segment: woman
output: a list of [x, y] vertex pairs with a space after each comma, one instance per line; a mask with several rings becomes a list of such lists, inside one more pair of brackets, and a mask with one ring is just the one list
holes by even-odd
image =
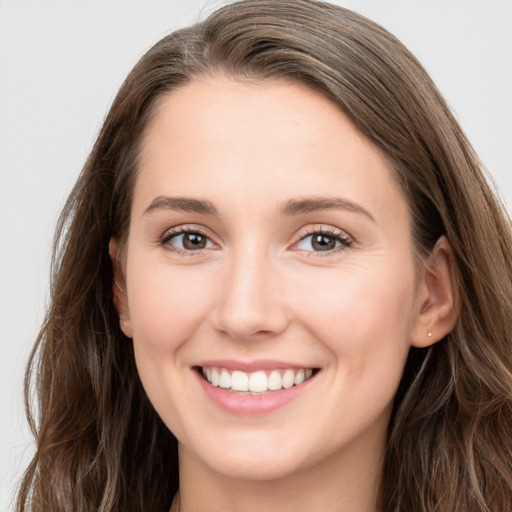
[[384, 29], [345, 9], [306, 0], [292, 1], [250, 0], [223, 7], [204, 22], [164, 38], [140, 60], [121, 88], [61, 218], [56, 245], [52, 302], [30, 365], [37, 372], [41, 414], [35, 429], [38, 447], [19, 492], [18, 510], [199, 510], [504, 511], [512, 506], [510, 311], [512, 294], [510, 222], [484, 180], [480, 163], [433, 83], [412, 55]]

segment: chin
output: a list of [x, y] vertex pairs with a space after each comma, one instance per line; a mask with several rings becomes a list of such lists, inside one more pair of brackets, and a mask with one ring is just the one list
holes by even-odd
[[301, 471], [302, 467], [297, 461], [268, 459], [264, 460], [254, 460], [254, 458], [248, 459], [234, 456], [227, 456], [223, 461], [216, 461], [211, 465], [211, 469], [225, 477], [238, 480], [257, 481], [273, 481], [283, 479], [291, 476]]
[[212, 471], [227, 478], [239, 480], [265, 481], [282, 479], [299, 472], [307, 467], [311, 461], [306, 460], [304, 449], [300, 449], [292, 443], [287, 446], [281, 441], [270, 439], [266, 435], [252, 436], [232, 436], [233, 440], [226, 439], [225, 442], [209, 442], [193, 451], [193, 457], [200, 465], [204, 465]]

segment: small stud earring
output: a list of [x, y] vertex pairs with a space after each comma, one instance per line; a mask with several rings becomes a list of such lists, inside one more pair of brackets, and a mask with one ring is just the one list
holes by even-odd
[[430, 331], [428, 331], [428, 337], [432, 337], [432, 332]]

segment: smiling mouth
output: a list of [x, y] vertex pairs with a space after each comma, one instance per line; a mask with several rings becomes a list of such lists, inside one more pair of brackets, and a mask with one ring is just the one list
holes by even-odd
[[253, 395], [288, 389], [301, 384], [316, 374], [320, 370], [315, 368], [277, 369], [270, 371], [261, 370], [249, 373], [238, 370], [232, 370], [224, 368], [214, 367], [198, 367], [198, 371], [201, 373], [205, 380], [213, 386], [238, 393]]

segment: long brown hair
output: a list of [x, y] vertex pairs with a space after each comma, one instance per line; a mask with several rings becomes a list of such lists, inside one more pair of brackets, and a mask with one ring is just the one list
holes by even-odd
[[[222, 74], [240, 79], [283, 78], [308, 85], [332, 100], [372, 142], [387, 154], [409, 205], [417, 254], [425, 257], [443, 233], [448, 239], [454, 252], [460, 312], [454, 331], [428, 349], [411, 349], [396, 400], [390, 429], [382, 488], [383, 509], [387, 512], [503, 512], [512, 508], [512, 363], [511, 322], [512, 300], [512, 243], [510, 222], [498, 200], [492, 194], [479, 161], [446, 104], [424, 69], [401, 43], [380, 26], [349, 10], [310, 0], [247, 0], [223, 7], [205, 21], [173, 33], [161, 40], [139, 61], [119, 91], [81, 175], [62, 213], [55, 238], [50, 308], [32, 354], [26, 378], [26, 398], [30, 424], [37, 441], [37, 450], [25, 476], [18, 495], [17, 511], [167, 511], [178, 486], [176, 441], [152, 408], [138, 378], [131, 341], [121, 333], [112, 297], [112, 269], [108, 251], [109, 238], [125, 239], [130, 219], [131, 194], [136, 177], [139, 146], [144, 129], [165, 94], [197, 77]], [[33, 381], [37, 391], [36, 418], [30, 400]]]

